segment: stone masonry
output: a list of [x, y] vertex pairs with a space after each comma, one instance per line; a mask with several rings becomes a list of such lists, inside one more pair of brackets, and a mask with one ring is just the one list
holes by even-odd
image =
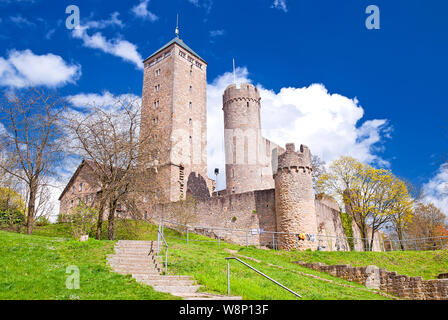
[[423, 280], [422, 277], [410, 277], [406, 275], [400, 275], [395, 272], [390, 272], [383, 268], [379, 268], [375, 266], [361, 267], [354, 267], [350, 265], [327, 265], [323, 263], [306, 263], [299, 260], [297, 263], [305, 267], [319, 271], [326, 272], [334, 276], [365, 285], [371, 288], [377, 289], [402, 298], [417, 300], [448, 300], [448, 279]]
[[[294, 144], [290, 143], [286, 145], [286, 152], [279, 156], [277, 172], [274, 176], [275, 184], [275, 196], [277, 231], [282, 232], [286, 232], [298, 234], [303, 233], [317, 235], [317, 226], [312, 178], [311, 154], [307, 146], [301, 145], [299, 152], [296, 152]], [[280, 237], [279, 248], [289, 250], [296, 248], [297, 236], [288, 234]], [[317, 249], [317, 243], [304, 238], [299, 244], [299, 248], [304, 249]]]

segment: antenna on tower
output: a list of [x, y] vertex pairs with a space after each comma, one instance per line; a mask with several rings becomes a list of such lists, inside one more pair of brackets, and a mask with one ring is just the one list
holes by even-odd
[[234, 83], [236, 86], [236, 79], [235, 64], [235, 60], [233, 57], [233, 69]]
[[177, 38], [179, 38], [179, 34], [178, 21], [178, 13], [177, 15], [177, 19], [175, 33]]

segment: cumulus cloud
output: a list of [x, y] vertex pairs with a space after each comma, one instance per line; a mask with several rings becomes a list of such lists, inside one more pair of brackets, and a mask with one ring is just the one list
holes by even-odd
[[283, 11], [286, 12], [288, 11], [286, 3], [286, 0], [274, 0], [274, 1], [271, 7], [272, 8], [278, 9]]
[[66, 97], [71, 103], [75, 107], [83, 109], [87, 109], [91, 106], [95, 105], [96, 106], [106, 108], [104, 109], [109, 109], [116, 105], [120, 101], [135, 101], [139, 106], [141, 103], [141, 97], [137, 96], [133, 94], [127, 94], [115, 95], [108, 91], [105, 91], [100, 94], [94, 93], [83, 93], [72, 95]]
[[25, 26], [32, 26], [36, 25], [34, 23], [30, 21], [26, 18], [19, 14], [20, 15], [12, 16], [11, 15], [10, 20], [16, 25], [20, 27]]
[[113, 12], [110, 17], [110, 18], [104, 20], [94, 21], [92, 20], [85, 22], [85, 26], [90, 28], [101, 29], [108, 28], [106, 27], [112, 26], [116, 26], [122, 28], [124, 27], [124, 23], [118, 18], [119, 14], [119, 12]]
[[[377, 154], [381, 151], [381, 143], [390, 133], [391, 128], [386, 119], [377, 119], [362, 121], [364, 111], [356, 98], [351, 99], [335, 93], [329, 93], [323, 84], [313, 84], [307, 87], [299, 88], [290, 87], [283, 88], [277, 93], [258, 84], [261, 100], [261, 119], [264, 136], [272, 141], [281, 145], [291, 142], [308, 145], [312, 152], [327, 162], [337, 159], [342, 155], [350, 155], [363, 162], [376, 164], [384, 166], [389, 164]], [[208, 160], [209, 176], [214, 178], [213, 169], [218, 168], [224, 173], [224, 153], [222, 95], [226, 87], [233, 82], [233, 75], [230, 71], [213, 80], [207, 87], [208, 133]], [[251, 83], [247, 68], [236, 68], [237, 83]], [[223, 174], [218, 179], [218, 189], [225, 187]]]
[[88, 32], [89, 26], [81, 26], [72, 30], [72, 37], [80, 39], [83, 41], [83, 46], [95, 49], [98, 49], [104, 52], [121, 58], [125, 61], [133, 63], [138, 69], [143, 70], [142, 56], [138, 53], [136, 45], [128, 41], [118, 38], [111, 39], [107, 39], [99, 32], [94, 33], [93, 35], [89, 35]]
[[31, 86], [36, 86], [59, 87], [68, 83], [75, 83], [79, 78], [81, 74], [81, 66], [76, 64], [68, 64], [59, 56], [53, 54], [37, 55], [28, 49], [23, 51], [11, 50], [6, 58], [0, 57], [0, 86], [4, 86], [16, 88], [21, 88]]
[[427, 183], [423, 185], [423, 202], [432, 203], [438, 207], [446, 215], [448, 215], [448, 164], [443, 164], [439, 169], [435, 175]]
[[213, 0], [188, 0], [188, 2], [199, 8], [201, 7], [204, 8], [207, 14], [210, 13], [211, 10], [213, 5]]
[[225, 34], [225, 30], [221, 30], [223, 29], [219, 30], [211, 30], [210, 32], [210, 36], [213, 37], [221, 36]]
[[136, 17], [153, 22], [157, 21], [159, 19], [157, 15], [156, 15], [150, 11], [148, 9], [149, 0], [143, 0], [137, 5], [132, 8], [131, 11]]

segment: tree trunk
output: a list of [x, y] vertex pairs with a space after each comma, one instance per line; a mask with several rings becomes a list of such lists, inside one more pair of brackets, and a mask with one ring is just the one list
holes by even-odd
[[402, 231], [400, 227], [398, 227], [396, 231], [397, 231], [397, 233], [400, 245], [401, 250], [404, 251], [405, 249], [402, 241], [403, 239]]
[[375, 232], [373, 228], [372, 229], [372, 233], [370, 243], [370, 251], [374, 251], [373, 250], [374, 236]]
[[101, 240], [102, 224], [103, 220], [104, 206], [104, 200], [101, 200], [100, 206], [98, 214], [97, 228], [96, 233], [96, 238], [97, 240]]
[[110, 240], [114, 240], [114, 221], [115, 213], [117, 202], [117, 200], [113, 200], [111, 201], [110, 202], [109, 210], [108, 223], [108, 239]]
[[34, 224], [35, 206], [36, 195], [37, 191], [34, 185], [30, 186], [30, 191], [28, 205], [28, 210], [26, 226], [27, 228], [27, 234], [30, 235], [32, 234]]

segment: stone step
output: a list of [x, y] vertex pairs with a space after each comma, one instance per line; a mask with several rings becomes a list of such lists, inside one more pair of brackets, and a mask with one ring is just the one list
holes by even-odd
[[217, 295], [205, 293], [200, 293], [198, 292], [193, 294], [177, 293], [171, 293], [174, 295], [182, 297], [185, 300], [242, 300], [242, 296], [229, 296]]
[[143, 257], [137, 258], [119, 257], [115, 257], [111, 258], [107, 258], [107, 261], [113, 263], [111, 262], [118, 263], [122, 262], [127, 263], [144, 263], [149, 264], [158, 262], [157, 260], [150, 258]]
[[183, 286], [169, 285], [165, 285], [163, 286], [153, 286], [154, 290], [161, 292], [170, 293], [194, 293], [198, 290], [200, 286], [199, 285]]
[[133, 268], [137, 269], [144, 268], [156, 268], [160, 266], [154, 263], [144, 263], [124, 262], [109, 262], [109, 265], [113, 268]]
[[112, 269], [116, 272], [123, 272], [127, 274], [132, 274], [136, 273], [141, 274], [151, 274], [159, 275], [160, 273], [159, 274], [160, 271], [154, 268], [127, 268], [115, 267]]
[[[120, 270], [114, 270], [114, 272], [124, 275], [133, 275], [133, 273], [132, 271]], [[159, 272], [153, 271], [147, 271], [146, 275], [151, 275], [155, 276], [159, 275]], [[139, 271], [139, 273], [144, 274], [144, 271]]]
[[192, 280], [192, 277], [190, 276], [164, 275], [158, 275], [138, 274], [132, 274], [133, 278], [141, 280], [162, 280], [166, 279], [177, 280]]
[[195, 281], [193, 280], [181, 280], [165, 279], [162, 279], [158, 280], [137, 280], [138, 282], [146, 284], [154, 287], [155, 286], [191, 286], [195, 285]]

